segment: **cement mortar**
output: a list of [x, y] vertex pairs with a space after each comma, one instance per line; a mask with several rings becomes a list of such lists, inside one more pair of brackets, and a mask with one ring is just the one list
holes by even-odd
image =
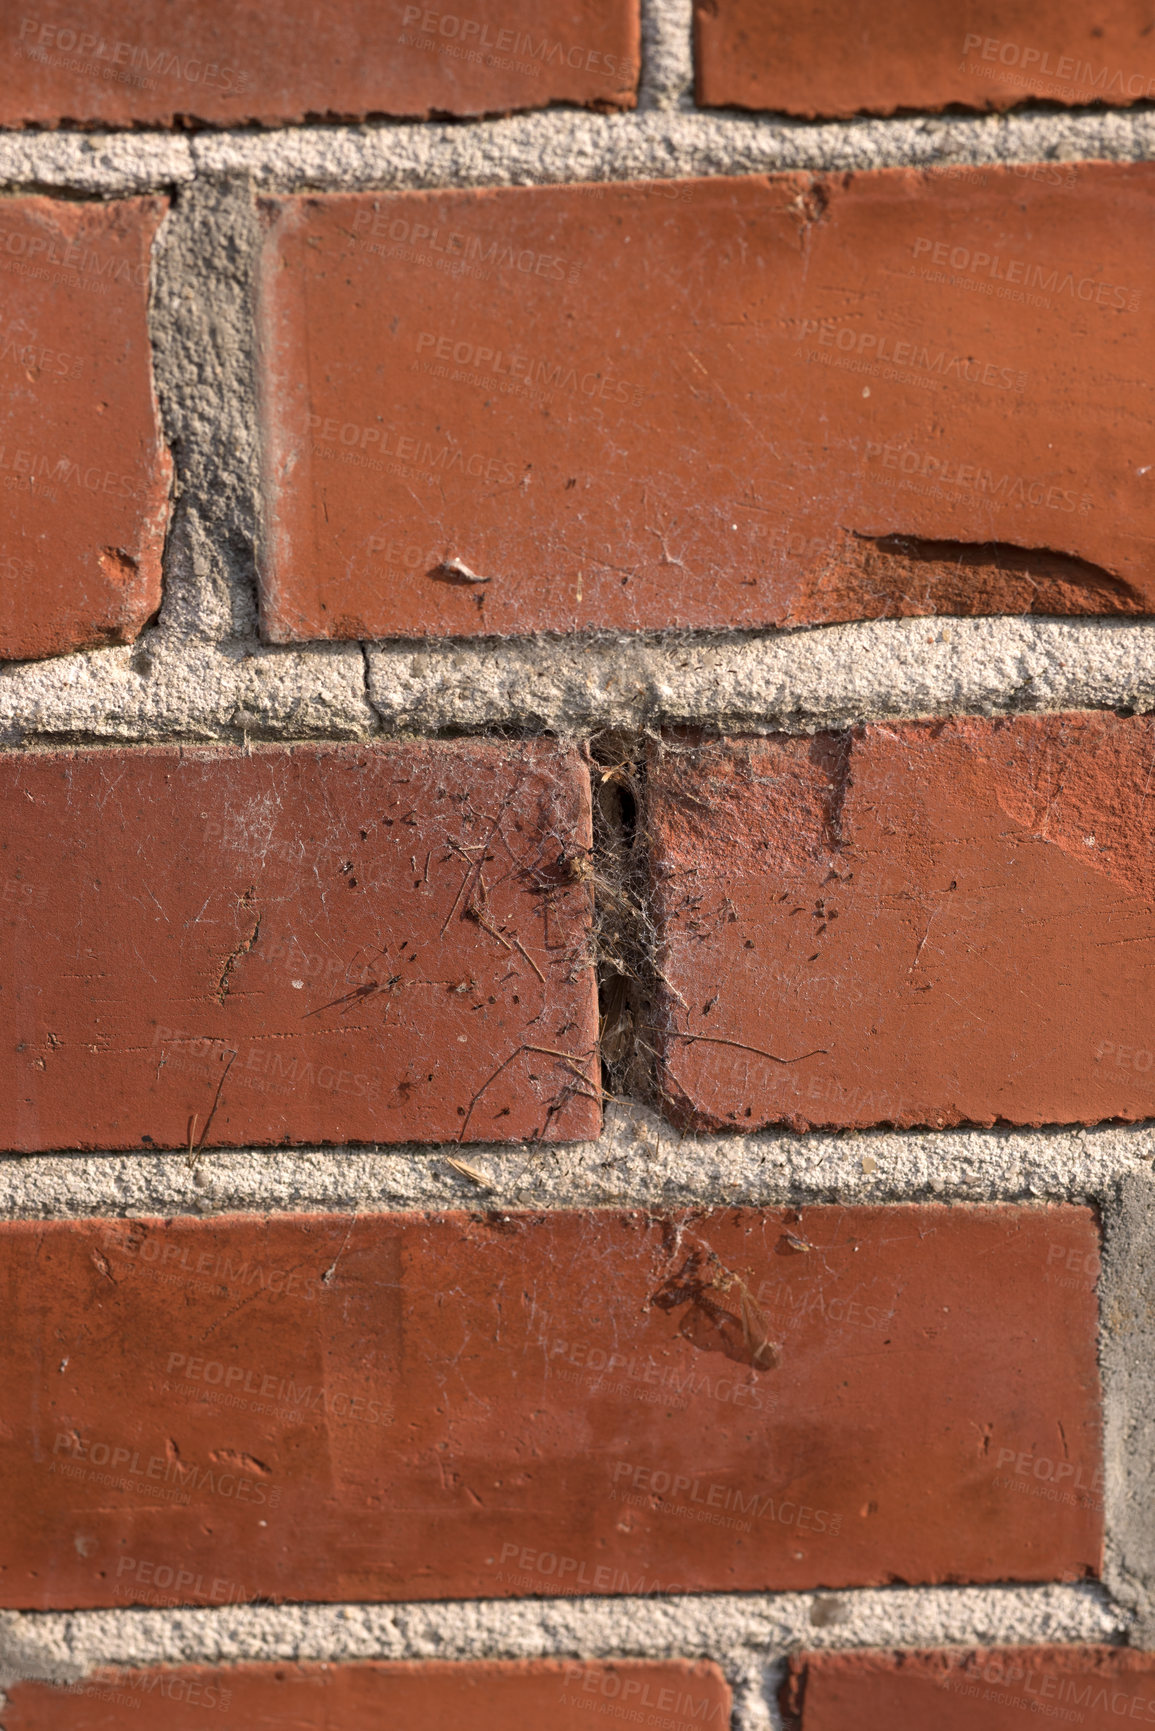
[[[542, 1209], [639, 1206], [664, 1207], [935, 1201], [1110, 1202], [1119, 1183], [1149, 1174], [1155, 1157], [1155, 1130], [1148, 1126], [1036, 1132], [991, 1130], [682, 1136], [648, 1110], [629, 1102], [611, 1106], [599, 1141], [559, 1146], [487, 1145], [362, 1149], [266, 1150], [201, 1153], [192, 1164], [184, 1153], [9, 1155], [0, 1157], [0, 1217], [34, 1219], [193, 1213], [316, 1211], [370, 1212], [465, 1207]], [[448, 1164], [461, 1159], [478, 1174], [479, 1182]]]
[[[1155, 154], [1155, 115], [1148, 111], [1023, 112], [994, 116], [935, 116], [812, 123], [768, 116], [702, 112], [656, 107], [616, 116], [562, 109], [481, 122], [391, 123], [188, 134], [21, 133], [0, 138], [0, 185], [17, 190], [66, 189], [92, 196], [124, 194], [186, 183], [193, 178], [247, 177], [268, 190], [512, 185], [786, 171], [835, 172], [967, 162], [982, 165], [1089, 159], [1143, 161]], [[675, 75], [674, 94], [662, 87], [661, 102], [677, 102]]]
[[567, 733], [602, 728], [640, 728], [666, 722], [706, 722], [728, 730], [749, 727], [806, 731], [887, 717], [1105, 707], [1155, 707], [1155, 627], [1145, 623], [1011, 618], [929, 619], [872, 622], [779, 633], [620, 638], [574, 642], [556, 639], [468, 642], [447, 645], [379, 644], [368, 647], [369, 696], [386, 730], [511, 726]]
[[1105, 1403], [1105, 1500], [1109, 1541], [1106, 1578], [1117, 1599], [1135, 1610], [1137, 1621], [1132, 1643], [1155, 1649], [1155, 1325], [1155, 1180], [1149, 1168], [1120, 1178], [1105, 1207], [1106, 1246], [1100, 1287], [1101, 1341], [1100, 1355], [1109, 1398]]
[[511, 185], [785, 171], [859, 171], [880, 167], [1097, 160], [1144, 161], [1155, 155], [1155, 114], [1150, 110], [1020, 111], [1002, 115], [943, 115], [814, 123], [767, 116], [686, 109], [689, 53], [685, 40], [647, 19], [643, 47], [651, 82], [642, 88], [639, 112], [611, 115], [564, 108], [478, 122], [391, 123], [179, 134], [28, 132], [0, 136], [0, 186], [16, 190], [66, 189], [91, 196], [124, 194], [185, 184], [195, 177], [244, 176], [269, 189]]
[[646, 0], [642, 7], [642, 66], [638, 99], [639, 110], [692, 108], [693, 65], [692, 44], [693, 0]]
[[187, 137], [163, 133], [87, 133], [30, 131], [0, 134], [0, 186], [10, 191], [37, 192], [67, 190], [90, 196], [139, 193], [190, 182], [196, 173]]
[[1153, 155], [1155, 116], [1148, 112], [1030, 113], [999, 116], [861, 120], [818, 124], [763, 116], [654, 111], [614, 116], [565, 110], [480, 123], [312, 128], [261, 134], [197, 134], [190, 142], [195, 165], [201, 175], [246, 174], [267, 187], [411, 187], [511, 185], [786, 171], [858, 171], [893, 166], [1089, 159], [1142, 160]]
[[31, 663], [0, 665], [0, 743], [20, 744], [42, 738], [83, 740], [364, 737], [374, 732], [397, 734], [496, 729], [575, 735], [607, 728], [639, 729], [669, 723], [704, 723], [727, 729], [810, 731], [884, 718], [1098, 708], [1155, 709], [1155, 626], [1145, 622], [1000, 618], [879, 621], [782, 633], [396, 643], [279, 649], [260, 644], [254, 629], [214, 643], [230, 612], [252, 617], [251, 549], [240, 560], [219, 555], [195, 518], [183, 527], [184, 546], [173, 546], [162, 621], [133, 645]]
[[135, 1609], [55, 1613], [5, 1613], [0, 1620], [0, 1681], [9, 1684], [22, 1676], [69, 1682], [95, 1664], [228, 1663], [264, 1659], [366, 1659], [676, 1656], [717, 1658], [724, 1666], [755, 1653], [768, 1663], [803, 1647], [830, 1649], [1119, 1640], [1129, 1621], [1097, 1586], [1023, 1586], [862, 1589], [810, 1594], [692, 1595], [663, 1598], [571, 1598], [370, 1605], [234, 1606], [206, 1609], [151, 1610]]

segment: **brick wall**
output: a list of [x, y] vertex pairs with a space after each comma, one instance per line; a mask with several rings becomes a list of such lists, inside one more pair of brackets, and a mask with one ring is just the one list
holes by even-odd
[[14, 1731], [133, 1726], [623, 1724], [795, 1731], [1155, 1721], [1152, 938], [1155, 273], [1155, 40], [1134, 8], [988, 4], [787, 7], [744, 0], [503, 0], [461, 12], [402, 5], [42, 4], [0, 19], [0, 576], [1, 1247], [6, 1295], [0, 1385], [0, 1723]]

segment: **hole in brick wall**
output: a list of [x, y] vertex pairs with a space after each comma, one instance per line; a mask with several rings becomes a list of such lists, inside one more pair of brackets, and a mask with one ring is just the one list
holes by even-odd
[[602, 1082], [607, 1095], [651, 1098], [654, 1090], [645, 1047], [638, 1034], [649, 1022], [649, 942], [646, 903], [647, 862], [638, 819], [644, 770], [644, 742], [638, 734], [607, 732], [590, 741], [594, 826], [594, 884]]
[[637, 822], [637, 801], [632, 789], [623, 785], [618, 791], [619, 809], [618, 815], [624, 839], [630, 848], [634, 846]]

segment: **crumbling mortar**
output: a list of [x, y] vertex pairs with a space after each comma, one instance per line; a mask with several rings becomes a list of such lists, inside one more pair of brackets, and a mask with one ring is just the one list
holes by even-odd
[[[253, 129], [207, 129], [196, 133], [47, 131], [0, 134], [0, 187], [17, 192], [116, 196], [246, 175], [270, 192], [520, 185], [790, 171], [841, 172], [892, 166], [978, 165], [1090, 160], [1143, 161], [1155, 156], [1155, 112], [1152, 108], [1057, 110], [1025, 108], [998, 115], [933, 114], [824, 123], [690, 107], [684, 91], [688, 45], [679, 53], [667, 33], [659, 67], [642, 89], [639, 111], [618, 115], [559, 108], [490, 120], [413, 123], [383, 120], [360, 124]], [[651, 54], [660, 35], [650, 30], [646, 40]]]
[[641, 26], [642, 64], [638, 95], [638, 110], [693, 112], [693, 0], [641, 0]]
[[1146, 160], [1155, 149], [1155, 115], [1148, 111], [1018, 111], [998, 116], [940, 115], [818, 123], [735, 112], [644, 107], [631, 115], [598, 115], [579, 110], [558, 110], [471, 123], [378, 125], [258, 134], [200, 134], [191, 145], [198, 175], [243, 169], [268, 189], [291, 191], [338, 189], [393, 190], [447, 186], [525, 185], [746, 173], [862, 171], [873, 168], [968, 163], [979, 165], [1077, 159]]
[[1117, 1601], [1135, 1614], [1131, 1644], [1155, 1650], [1155, 1377], [1155, 1177], [1149, 1168], [1119, 1175], [1106, 1196], [1103, 1271], [1100, 1287], [1100, 1357], [1104, 1386], [1107, 1546], [1104, 1580]]
[[[836, 730], [875, 720], [1098, 709], [1142, 712], [1155, 709], [1155, 625], [1135, 621], [999, 618], [878, 621], [777, 633], [584, 634], [568, 641], [543, 637], [430, 642], [321, 644], [283, 648], [230, 636], [229, 592], [194, 523], [171, 539], [164, 611], [134, 645], [0, 667], [0, 738], [14, 744], [35, 736], [69, 739], [227, 738], [258, 731], [265, 737], [363, 737], [376, 731], [394, 737], [548, 733], [571, 739], [602, 731], [634, 732], [663, 725], [708, 725], [721, 732]], [[213, 613], [222, 597], [228, 604], [213, 641]]]
[[0, 1681], [35, 1676], [67, 1683], [95, 1664], [234, 1663], [255, 1660], [583, 1657], [705, 1657], [717, 1661], [753, 1707], [750, 1685], [762, 1689], [786, 1656], [804, 1647], [834, 1650], [1092, 1641], [1118, 1644], [1130, 1629], [1130, 1615], [1095, 1584], [1076, 1585], [847, 1589], [832, 1593], [690, 1595], [666, 1599], [554, 1599], [335, 1605], [231, 1606], [223, 1609], [129, 1610], [4, 1614], [0, 1627]]
[[998, 1130], [720, 1133], [680, 1135], [664, 1118], [637, 1102], [609, 1099], [602, 1134], [596, 1141], [566, 1145], [470, 1144], [469, 1164], [482, 1178], [481, 1186], [447, 1163], [461, 1152], [457, 1144], [203, 1152], [191, 1168], [182, 1150], [107, 1154], [71, 1153], [0, 1156], [0, 1215], [10, 1218], [80, 1218], [103, 1215], [401, 1211], [468, 1206], [502, 1209], [819, 1205], [1004, 1202], [1030, 1206], [1075, 1202], [1101, 1206], [1110, 1227], [1117, 1185], [1146, 1178], [1155, 1162], [1155, 1125], [1107, 1126], [1086, 1130]]
[[158, 238], [150, 312], [153, 363], [163, 421], [176, 469], [180, 500], [170, 533], [161, 626], [211, 638], [257, 639], [256, 541], [259, 474], [254, 410], [256, 374], [252, 310], [254, 266], [259, 238], [251, 188], [245, 182], [223, 181], [216, 185], [194, 185], [180, 192]]

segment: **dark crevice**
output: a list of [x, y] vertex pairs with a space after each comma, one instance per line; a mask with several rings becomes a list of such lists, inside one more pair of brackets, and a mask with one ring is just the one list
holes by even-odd
[[816, 734], [810, 745], [810, 758], [824, 773], [826, 778], [821, 800], [826, 845], [832, 851], [838, 851], [844, 846], [843, 817], [851, 780], [852, 753], [854, 734], [852, 730]]
[[590, 742], [590, 769], [593, 793], [595, 929], [594, 937], [599, 993], [599, 1036], [603, 1087], [609, 1097], [652, 1098], [653, 1085], [638, 1031], [650, 1021], [649, 946], [646, 912], [647, 868], [643, 839], [638, 826], [644, 772], [644, 742], [637, 734], [603, 733]]
[[1132, 584], [1096, 563], [1049, 548], [1026, 548], [1007, 542], [975, 542], [927, 539], [894, 531], [882, 536], [867, 536], [853, 530], [854, 539], [876, 549], [880, 554], [896, 556], [913, 565], [951, 568], [958, 571], [979, 570], [1042, 584], [1065, 583], [1134, 605], [1135, 611], [1140, 611], [1142, 598]]

